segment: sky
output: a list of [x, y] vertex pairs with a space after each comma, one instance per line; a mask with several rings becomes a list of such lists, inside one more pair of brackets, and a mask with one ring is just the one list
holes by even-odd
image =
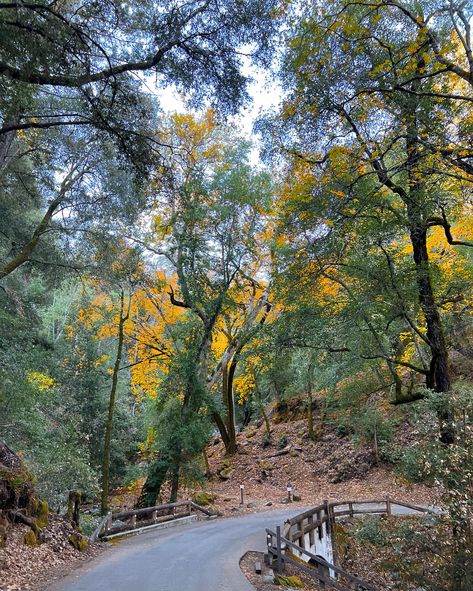
[[[262, 69], [251, 64], [251, 60], [248, 56], [244, 61], [242, 69], [243, 74], [252, 79], [247, 88], [251, 99], [251, 103], [231, 119], [230, 123], [236, 125], [240, 130], [242, 135], [253, 142], [255, 147], [251, 152], [251, 163], [256, 166], [261, 162], [259, 152], [259, 137], [253, 133], [253, 126], [260, 113], [278, 108], [283, 96], [282, 90], [278, 83], [272, 79], [271, 75]], [[168, 113], [188, 111], [182, 96], [176, 90], [172, 85], [165, 88], [156, 86], [154, 80], [148, 79], [146, 83], [147, 89], [157, 96], [164, 111]]]

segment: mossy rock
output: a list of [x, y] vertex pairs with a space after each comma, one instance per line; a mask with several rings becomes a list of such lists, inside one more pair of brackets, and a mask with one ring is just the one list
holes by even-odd
[[292, 553], [292, 552], [286, 550], [285, 555], [295, 561], [307, 567], [307, 562], [305, 561], [297, 555]]
[[219, 477], [223, 480], [228, 480], [234, 471], [235, 470], [231, 467], [233, 466], [228, 466], [219, 472]]
[[49, 517], [49, 506], [47, 502], [43, 500], [38, 500], [38, 504], [36, 512], [36, 523], [41, 529], [47, 526]]
[[262, 470], [269, 471], [273, 471], [275, 468], [274, 464], [271, 463], [266, 460], [263, 459], [259, 461], [259, 468]]
[[25, 533], [23, 537], [23, 543], [28, 546], [33, 547], [35, 547], [39, 545], [39, 541], [37, 536], [34, 531], [31, 529]]
[[287, 576], [281, 575], [276, 575], [275, 580], [275, 584], [283, 586], [293, 588], [299, 588], [297, 589], [303, 588], [303, 584], [300, 578], [294, 575]]
[[246, 434], [246, 438], [249, 439], [253, 438], [257, 433], [257, 430], [255, 429], [251, 430], [249, 430]]
[[333, 527], [334, 527], [335, 542], [340, 557], [346, 557], [350, 546], [350, 534], [346, 528], [340, 523], [335, 523]]
[[193, 502], [201, 506], [207, 506], [209, 505], [216, 500], [217, 496], [217, 495], [211, 493], [205, 492], [198, 492], [200, 493], [195, 493], [192, 498]]
[[75, 548], [80, 551], [85, 551], [88, 547], [88, 542], [87, 538], [77, 533], [73, 533], [75, 534], [70, 535], [68, 539], [69, 543]]

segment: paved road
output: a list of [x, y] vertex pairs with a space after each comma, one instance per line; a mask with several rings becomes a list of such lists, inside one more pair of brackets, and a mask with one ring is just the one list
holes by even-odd
[[149, 532], [123, 541], [90, 564], [52, 587], [50, 591], [255, 591], [240, 571], [239, 559], [248, 550], [265, 551], [265, 528], [281, 524], [287, 518], [304, 510], [298, 507], [290, 510], [274, 511], [235, 518], [201, 522], [168, 530]]
[[[201, 522], [166, 530], [157, 530], [124, 540], [89, 565], [52, 587], [49, 591], [255, 591], [240, 571], [239, 560], [247, 550], [265, 551], [265, 527], [273, 529], [289, 517], [302, 512], [305, 508], [288, 509], [256, 514], [235, 518]], [[417, 513], [409, 509], [393, 505], [393, 514], [404, 515]], [[369, 504], [362, 507], [373, 509], [378, 506]]]

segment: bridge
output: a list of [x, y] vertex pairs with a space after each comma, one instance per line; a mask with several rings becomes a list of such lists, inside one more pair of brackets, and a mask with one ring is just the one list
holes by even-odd
[[365, 514], [388, 515], [410, 515], [434, 512], [430, 509], [388, 498], [381, 500], [331, 502], [324, 501], [324, 503], [286, 520], [282, 529], [279, 525], [275, 531], [266, 528], [267, 542], [267, 555], [269, 563], [275, 565], [278, 573], [283, 571], [285, 563], [291, 564], [311, 575], [325, 588], [340, 591], [349, 591], [354, 588], [363, 588], [369, 591], [377, 591], [371, 584], [347, 572], [339, 566], [333, 529], [337, 519]]

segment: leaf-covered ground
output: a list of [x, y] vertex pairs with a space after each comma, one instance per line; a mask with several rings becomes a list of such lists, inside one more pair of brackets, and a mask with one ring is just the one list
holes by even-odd
[[[238, 434], [238, 453], [229, 460], [225, 455], [225, 448], [219, 439], [208, 450], [210, 467], [213, 475], [207, 485], [206, 490], [216, 495], [214, 506], [224, 514], [234, 514], [240, 511], [240, 484], [244, 485], [245, 501], [243, 511], [267, 510], [281, 505], [287, 496], [286, 487], [290, 481], [294, 492], [300, 493], [301, 501], [292, 504], [299, 506], [318, 504], [325, 499], [332, 500], [383, 498], [388, 495], [394, 499], [409, 501], [423, 505], [432, 505], [438, 491], [422, 485], [409, 483], [397, 476], [391, 465], [384, 463], [376, 465], [373, 452], [368, 446], [356, 446], [349, 437], [339, 437], [330, 429], [326, 429], [317, 441], [313, 442], [307, 436], [306, 420], [297, 420], [272, 425], [272, 445], [263, 446], [264, 425]], [[284, 455], [273, 456], [280, 451], [281, 442], [286, 442]]]
[[5, 548], [0, 548], [0, 591], [41, 591], [54, 580], [60, 578], [71, 571], [75, 567], [100, 553], [104, 548], [98, 544], [92, 544], [85, 550], [81, 552], [74, 548], [69, 542], [69, 537], [75, 533], [70, 523], [64, 517], [50, 514], [48, 526], [43, 530], [44, 542], [38, 546], [31, 547], [23, 543], [23, 536], [30, 530], [27, 526], [19, 524], [9, 527], [7, 541]]

